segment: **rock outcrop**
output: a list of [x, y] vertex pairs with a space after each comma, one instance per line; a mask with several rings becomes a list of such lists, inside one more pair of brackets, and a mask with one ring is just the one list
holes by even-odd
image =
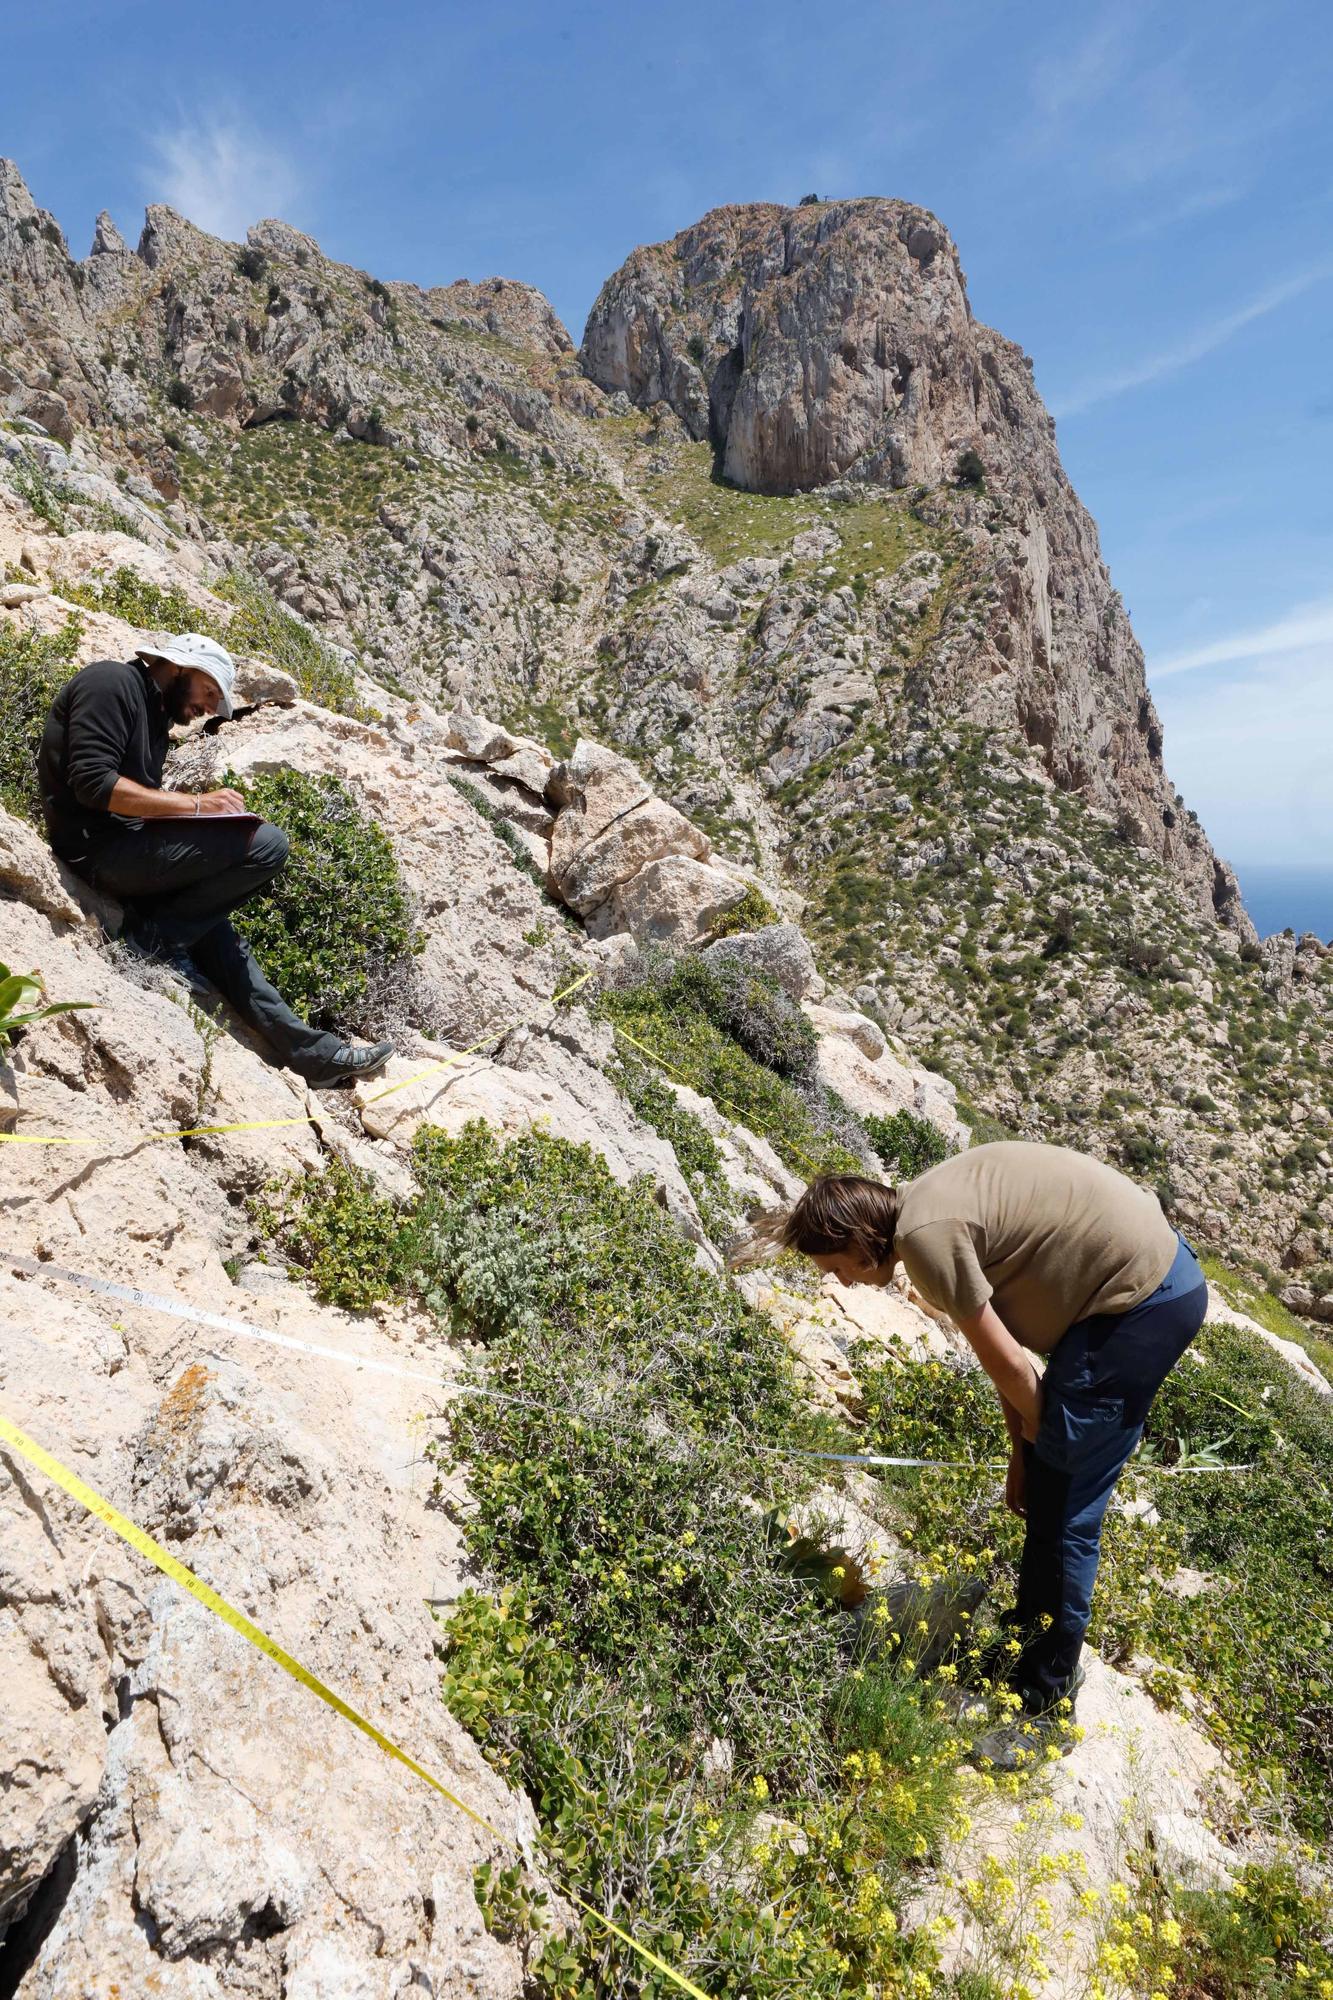
[[714, 443], [725, 479], [759, 493], [792, 493], [850, 478], [871, 486], [954, 490], [950, 511], [961, 532], [973, 587], [986, 578], [981, 629], [970, 611], [924, 665], [920, 692], [955, 716], [1018, 729], [1060, 784], [1101, 804], [1131, 806], [1170, 860], [1225, 917], [1246, 929], [1235, 878], [1174, 812], [1175, 799], [1161, 768], [1161, 731], [1146, 688], [1142, 656], [1100, 557], [1095, 527], [1068, 484], [1026, 355], [972, 317], [957, 249], [936, 217], [909, 203], [877, 198], [786, 207], [764, 204], [717, 209], [667, 243], [637, 250], [604, 286], [590, 315], [580, 356], [594, 381], [646, 408], [666, 402], [694, 437]]
[[[147, 593], [173, 586], [221, 631], [235, 622], [214, 585], [261, 586], [343, 661], [430, 708], [497, 716], [518, 749], [506, 755], [462, 737], [443, 761], [542, 871], [557, 817], [543, 777], [584, 738], [630, 760], [658, 802], [694, 827], [643, 847], [588, 921], [670, 941], [702, 937], [749, 881], [803, 927], [852, 1007], [904, 1041], [914, 1065], [946, 1066], [980, 1111], [1027, 1137], [1066, 1137], [1155, 1180], [1184, 1227], [1293, 1274], [1332, 1261], [1333, 960], [1315, 940], [1254, 942], [1231, 875], [1170, 783], [1140, 657], [1020, 353], [970, 317], [955, 250], [941, 224], [912, 205], [880, 200], [717, 210], [671, 244], [638, 251], [603, 291], [585, 342], [586, 375], [541, 295], [507, 278], [421, 289], [350, 270], [278, 220], [229, 245], [154, 207], [134, 249], [101, 222], [83, 260], [8, 164], [0, 182], [0, 617], [52, 634], [76, 611], [89, 649], [114, 650], [124, 626], [88, 602], [123, 566]], [[712, 478], [714, 441], [739, 454], [728, 478], [805, 487], [780, 495]], [[292, 699], [271, 658], [246, 701]]]

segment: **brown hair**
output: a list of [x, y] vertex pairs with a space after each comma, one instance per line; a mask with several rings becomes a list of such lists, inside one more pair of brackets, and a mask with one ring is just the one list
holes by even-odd
[[771, 1210], [758, 1217], [749, 1234], [728, 1259], [732, 1265], [760, 1263], [788, 1248], [808, 1255], [836, 1254], [853, 1248], [873, 1266], [891, 1261], [898, 1218], [898, 1193], [894, 1187], [853, 1175], [822, 1175], [813, 1180], [791, 1208]]

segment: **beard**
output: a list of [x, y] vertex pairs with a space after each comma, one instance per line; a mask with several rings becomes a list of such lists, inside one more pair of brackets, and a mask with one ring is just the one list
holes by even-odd
[[189, 676], [184, 670], [178, 670], [177, 675], [163, 694], [163, 701], [169, 722], [182, 726], [191, 719], [189, 712], [190, 695]]

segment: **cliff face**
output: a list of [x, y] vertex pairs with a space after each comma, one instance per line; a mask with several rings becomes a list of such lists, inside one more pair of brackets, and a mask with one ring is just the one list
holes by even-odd
[[603, 288], [590, 314], [581, 356], [591, 379], [645, 408], [665, 401], [694, 437], [713, 444], [721, 478], [753, 492], [790, 494], [849, 479], [859, 486], [928, 489], [934, 517], [956, 533], [966, 616], [948, 618], [915, 677], [914, 695], [928, 709], [987, 727], [1017, 727], [1061, 788], [1140, 819], [1139, 839], [1155, 849], [1204, 905], [1248, 935], [1234, 877], [1179, 808], [1162, 765], [1162, 732], [1145, 684], [1143, 658], [1100, 556], [1095, 526], [1068, 482], [1025, 354], [972, 317], [957, 249], [935, 217], [905, 202], [869, 199], [783, 208], [764, 204], [716, 210], [668, 243], [637, 250]]
[[1140, 654], [1020, 351], [972, 318], [954, 245], [927, 212], [893, 200], [719, 209], [670, 243], [637, 250], [601, 291], [579, 354], [541, 294], [515, 281], [391, 285], [325, 258], [311, 238], [271, 220], [232, 246], [155, 207], [132, 251], [105, 217], [81, 262], [11, 166], [0, 170], [0, 404], [12, 426], [2, 446], [52, 526], [127, 534], [257, 578], [384, 688], [470, 701], [564, 752], [582, 732], [627, 752], [728, 861], [757, 870], [786, 914], [800, 915], [847, 992], [1014, 1131], [1088, 1146], [1155, 1181], [1187, 1227], [1222, 1241], [1239, 1212], [1248, 1245], [1275, 1265], [1333, 1257], [1329, 1168], [1329, 959], [1316, 941], [1258, 946], [1229, 871], [1170, 782]]

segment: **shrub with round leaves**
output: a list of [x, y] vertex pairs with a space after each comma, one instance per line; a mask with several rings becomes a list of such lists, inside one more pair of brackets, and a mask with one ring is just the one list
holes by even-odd
[[288, 863], [264, 895], [243, 906], [234, 919], [267, 974], [293, 1008], [318, 1026], [356, 1031], [372, 979], [411, 956], [420, 945], [389, 837], [361, 812], [350, 792], [338, 779], [285, 769], [239, 781], [229, 774], [222, 781], [241, 790], [250, 809], [280, 827], [291, 841]]

